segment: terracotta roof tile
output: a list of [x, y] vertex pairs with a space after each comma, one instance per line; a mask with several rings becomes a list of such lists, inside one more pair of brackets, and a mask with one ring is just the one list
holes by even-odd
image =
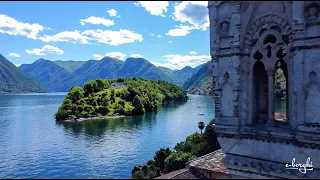
[[206, 179], [206, 178], [196, 171], [194, 168], [198, 168], [207, 171], [215, 172], [219, 173], [230, 174], [227, 169], [223, 164], [223, 160], [225, 156], [221, 149], [203, 156], [195, 159], [195, 160], [189, 162], [186, 168], [171, 172], [167, 174], [165, 174], [154, 179]]
[[229, 174], [228, 170], [227, 169], [224, 165], [223, 162], [224, 156], [225, 158], [225, 153], [223, 153], [221, 149], [218, 150], [213, 152], [198, 158], [194, 160], [189, 162], [189, 166], [198, 168], [211, 171], [223, 173]]

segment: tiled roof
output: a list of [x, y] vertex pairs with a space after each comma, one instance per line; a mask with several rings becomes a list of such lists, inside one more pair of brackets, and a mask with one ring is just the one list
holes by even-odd
[[185, 168], [183, 169], [178, 170], [168, 173], [169, 174], [165, 174], [154, 179], [203, 179], [203, 178], [200, 174], [196, 172], [191, 169], [187, 168]]
[[171, 177], [173, 177], [189, 169], [184, 168], [186, 169], [182, 169], [171, 172], [163, 175], [156, 178], [153, 179], [171, 179]]
[[200, 157], [194, 160], [189, 162], [189, 166], [211, 171], [216, 172], [222, 173], [229, 174], [229, 173], [226, 167], [224, 166], [223, 162], [224, 156], [225, 158], [225, 153], [223, 153], [221, 149], [218, 150]]
[[205, 177], [199, 173], [196, 169], [201, 169], [205, 171], [209, 171], [214, 173], [220, 173], [224, 174], [229, 175], [229, 173], [226, 168], [223, 164], [223, 160], [225, 156], [221, 149], [203, 156], [189, 162], [186, 168], [171, 172], [167, 174], [165, 174], [154, 179], [206, 179], [206, 177]]

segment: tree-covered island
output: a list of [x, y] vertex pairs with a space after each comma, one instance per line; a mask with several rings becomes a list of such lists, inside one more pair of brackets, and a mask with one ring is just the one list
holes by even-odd
[[157, 111], [157, 107], [162, 104], [174, 101], [187, 101], [188, 98], [186, 92], [178, 86], [162, 81], [149, 80], [132, 78], [133, 79], [124, 78], [120, 78], [116, 80], [105, 80], [99, 79], [90, 81], [85, 84], [83, 89], [78, 86], [72, 87], [55, 115], [56, 121], [61, 121], [68, 120], [77, 121], [78, 118], [85, 119], [95, 117], [100, 117], [102, 118], [120, 116], [140, 115], [148, 112]]

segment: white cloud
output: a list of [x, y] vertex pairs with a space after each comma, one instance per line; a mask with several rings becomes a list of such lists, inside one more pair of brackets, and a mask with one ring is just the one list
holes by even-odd
[[195, 51], [191, 51], [189, 54], [195, 55], [197, 53]]
[[143, 30], [146, 31], [150, 36], [154, 36], [155, 35], [151, 33], [145, 29]]
[[115, 58], [121, 60], [123, 60], [125, 57], [127, 55], [120, 52], [109, 52], [111, 53], [107, 53], [106, 56], [108, 57]]
[[143, 56], [139, 54], [133, 54], [129, 57], [136, 58], [143, 58]]
[[195, 29], [195, 27], [191, 27], [186, 25], [182, 25], [178, 26], [174, 26], [177, 28], [169, 30], [167, 34], [166, 32], [166, 35], [173, 36], [185, 36], [189, 34], [191, 32], [189, 31]]
[[169, 54], [171, 55], [162, 56], [164, 57], [164, 61], [165, 62], [161, 63], [152, 62], [154, 65], [163, 67], [167, 67], [171, 69], [180, 69], [186, 66], [195, 67], [204, 63], [205, 63], [212, 59], [211, 58], [210, 56], [204, 55], [197, 56], [193, 55], [185, 55], [173, 54]]
[[97, 54], [93, 54], [93, 57], [98, 60], [101, 60], [104, 56]]
[[54, 47], [50, 45], [46, 45], [41, 48], [42, 49], [36, 48], [32, 50], [26, 50], [27, 53], [30, 54], [41, 56], [45, 56], [46, 54], [44, 53], [59, 54], [63, 54], [63, 51], [60, 49], [56, 47]]
[[172, 43], [172, 41], [169, 41], [169, 43]]
[[141, 7], [145, 8], [146, 11], [150, 12], [151, 16], [152, 15], [158, 16], [165, 17], [164, 12], [167, 12], [167, 7], [169, 6], [169, 2], [167, 1], [139, 1], [134, 3], [137, 7], [141, 6]]
[[45, 42], [68, 42], [84, 44], [89, 44], [88, 40], [89, 41], [94, 41], [100, 43], [116, 46], [123, 44], [132, 43], [136, 41], [140, 42], [144, 41], [142, 35], [129, 30], [124, 30], [120, 29], [119, 31], [110, 31], [108, 30], [104, 31], [99, 29], [97, 30], [86, 30], [82, 33], [76, 30], [74, 31], [64, 31], [52, 36], [48, 35], [38, 38], [41, 40]]
[[202, 30], [207, 30], [209, 26], [209, 18], [207, 6], [208, 5], [208, 1], [182, 1], [184, 2], [178, 4], [174, 6], [174, 11], [172, 15], [172, 17], [174, 20], [189, 24], [189, 26], [184, 26], [180, 25], [179, 29], [174, 29], [170, 30], [167, 34], [173, 36], [184, 36], [190, 33], [190, 31], [195, 29]]
[[23, 64], [13, 64], [17, 67], [18, 67], [22, 65]]
[[93, 57], [98, 60], [100, 60], [104, 57], [117, 58], [115, 59], [123, 60], [125, 57], [127, 55], [120, 52], [109, 52], [111, 53], [107, 53], [105, 56], [98, 54], [93, 54]]
[[80, 24], [84, 26], [87, 23], [98, 25], [101, 24], [105, 26], [113, 26], [115, 24], [113, 20], [106, 19], [103, 17], [98, 17], [92, 16], [86, 19], [82, 19], [80, 20]]
[[12, 57], [19, 58], [21, 56], [19, 54], [15, 53], [9, 53], [9, 56]]
[[178, 68], [174, 65], [170, 63], [159, 63], [152, 61], [148, 61], [150, 62], [156, 66], [162, 67], [166, 67], [172, 69], [176, 69]]
[[74, 31], [67, 31], [61, 32], [57, 34], [52, 36], [48, 35], [43, 35], [45, 36], [38, 38], [41, 40], [45, 42], [70, 42], [75, 43], [88, 44], [87, 38], [80, 33], [80, 32], [76, 30]]
[[86, 39], [95, 41], [100, 43], [107, 44], [111, 45], [116, 46], [123, 44], [132, 43], [136, 41], [141, 42], [142, 42], [143, 38], [142, 35], [141, 35], [129, 30], [125, 30], [113, 31], [106, 30], [106, 31], [101, 30], [97, 29], [99, 30], [87, 30], [82, 33], [82, 35], [86, 36]]
[[0, 14], [0, 33], [12, 35], [16, 36], [17, 35], [24, 36], [28, 38], [35, 39], [37, 39], [38, 33], [44, 30], [44, 26], [41, 25], [37, 23], [32, 24], [26, 23], [24, 23], [6, 15], [2, 14]]
[[161, 38], [161, 35], [158, 35], [158, 38]]
[[108, 13], [110, 17], [114, 17], [119, 18], [120, 16], [119, 14], [117, 17], [117, 13], [118, 13], [115, 9], [114, 9], [107, 10]]

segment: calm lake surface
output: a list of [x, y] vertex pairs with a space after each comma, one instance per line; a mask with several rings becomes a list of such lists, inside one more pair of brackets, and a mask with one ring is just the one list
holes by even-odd
[[214, 116], [214, 110], [213, 97], [207, 96], [189, 95], [190, 101], [183, 103], [177, 103], [163, 106], [158, 112], [152, 113], [148, 113], [142, 116], [128, 117], [112, 120], [99, 120], [77, 124], [60, 124], [55, 122], [54, 115], [67, 93], [49, 93], [47, 94], [28, 94], [0, 95], [0, 178], [131, 178], [131, 171], [133, 166], [146, 163], [148, 159], [153, 159], [154, 152], [162, 147], [168, 147], [173, 148], [176, 143], [185, 140], [186, 136], [196, 131], [200, 132], [197, 126], [199, 121], [204, 121], [206, 125]]

